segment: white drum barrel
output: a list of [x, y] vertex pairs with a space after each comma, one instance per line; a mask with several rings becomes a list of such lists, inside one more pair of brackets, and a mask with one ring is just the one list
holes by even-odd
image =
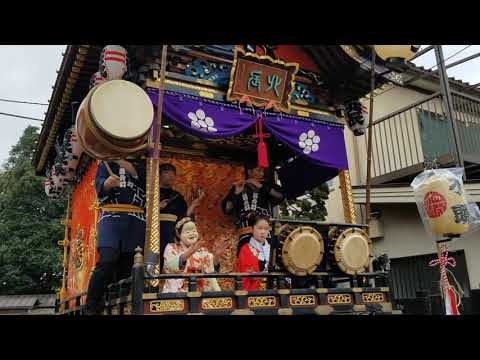
[[293, 274], [299, 276], [304, 276], [314, 271], [320, 264], [322, 260], [324, 252], [324, 244], [321, 234], [313, 228], [309, 226], [299, 226], [289, 234], [285, 240], [282, 247], [282, 255], [283, 263], [287, 270]]
[[79, 107], [76, 120], [76, 131], [79, 142], [84, 151], [94, 158], [102, 160], [111, 160], [123, 158], [145, 150], [147, 137], [153, 122], [154, 109], [150, 99], [143, 89], [131, 82], [120, 80], [111, 80], [98, 85], [92, 88]]
[[351, 275], [355, 275], [367, 271], [372, 257], [372, 241], [364, 230], [356, 228], [343, 229], [345, 230], [340, 229], [329, 232], [329, 266], [337, 267], [343, 272]]

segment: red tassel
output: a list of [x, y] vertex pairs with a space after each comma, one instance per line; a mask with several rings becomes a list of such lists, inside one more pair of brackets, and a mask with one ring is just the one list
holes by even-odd
[[451, 311], [452, 315], [459, 315], [455, 295], [453, 290], [450, 286], [447, 291], [447, 295], [448, 295], [450, 301]]
[[264, 139], [265, 135], [264, 136], [263, 129], [262, 118], [260, 115], [257, 120], [256, 129], [256, 137], [260, 138], [259, 139], [259, 142], [257, 147], [258, 157], [258, 167], [263, 168], [268, 168], [269, 166], [267, 148], [266, 144], [263, 139]]
[[258, 148], [258, 166], [261, 168], [268, 168], [269, 166], [267, 151], [266, 143], [262, 141], [258, 144], [257, 150]]

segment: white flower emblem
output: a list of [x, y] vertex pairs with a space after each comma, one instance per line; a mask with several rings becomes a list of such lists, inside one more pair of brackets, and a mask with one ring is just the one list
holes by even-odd
[[310, 130], [306, 133], [302, 133], [299, 137], [299, 147], [304, 150], [302, 151], [306, 154], [310, 154], [311, 152], [315, 152], [319, 150], [320, 136], [316, 135], [314, 130]]
[[201, 131], [208, 132], [217, 132], [217, 130], [214, 126], [214, 122], [212, 118], [205, 115], [205, 113], [202, 109], [198, 109], [194, 114], [194, 112], [190, 112], [188, 113], [188, 117], [191, 121], [191, 126]]

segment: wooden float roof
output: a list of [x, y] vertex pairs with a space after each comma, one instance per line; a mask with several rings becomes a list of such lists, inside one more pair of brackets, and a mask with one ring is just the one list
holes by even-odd
[[[52, 94], [32, 161], [38, 175], [43, 174], [47, 163], [55, 158], [55, 139], [58, 133], [63, 133], [72, 123], [72, 104], [81, 102], [88, 92], [91, 75], [99, 70], [99, 59], [101, 51], [104, 45], [68, 45], [65, 51], [62, 63], [59, 70]], [[370, 63], [367, 55], [362, 54], [361, 48], [351, 45], [303, 45], [303, 49], [312, 59], [319, 70], [319, 77], [324, 83], [330, 93], [332, 105], [340, 104], [346, 101], [358, 99], [368, 94], [370, 90]], [[376, 83], [378, 88], [389, 81], [395, 81], [394, 77], [381, 77], [387, 73], [392, 74], [384, 63], [380, 62], [376, 67], [377, 77]], [[462, 87], [466, 87], [470, 84], [451, 80]], [[153, 44], [150, 48], [159, 50], [160, 46]], [[143, 46], [131, 46], [136, 49], [147, 48]]]

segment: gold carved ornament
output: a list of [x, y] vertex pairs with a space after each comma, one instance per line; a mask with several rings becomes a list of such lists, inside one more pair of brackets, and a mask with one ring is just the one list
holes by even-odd
[[261, 307], [276, 307], [277, 305], [277, 301], [275, 296], [251, 296], [249, 297], [248, 298], [248, 307], [256, 308]]
[[328, 304], [332, 305], [337, 304], [351, 304], [352, 302], [352, 296], [349, 294], [331, 294], [327, 295], [327, 300]]
[[316, 304], [315, 297], [314, 295], [291, 295], [289, 298], [289, 304], [292, 306], [312, 306]]
[[154, 313], [163, 312], [179, 312], [184, 311], [185, 307], [185, 303], [183, 299], [170, 299], [168, 300], [163, 300], [151, 301], [149, 305], [150, 305], [150, 312]]
[[[295, 84], [295, 78], [299, 68], [299, 63], [287, 63], [279, 59], [275, 59], [267, 55], [258, 55], [258, 54], [246, 51], [237, 45], [234, 50], [234, 59], [231, 70], [230, 76], [229, 87], [226, 98], [229, 102], [237, 101], [242, 102], [241, 95], [248, 95], [243, 93], [238, 93], [234, 90], [238, 76], [237, 69], [241, 67], [240, 63], [244, 61], [250, 62], [255, 62], [259, 65], [271, 68], [275, 68], [284, 72], [292, 72], [286, 78], [285, 86], [290, 89], [286, 95], [286, 105], [282, 102], [276, 102], [277, 110], [283, 111], [289, 113], [291, 108], [291, 98]], [[273, 102], [263, 98], [255, 97], [249, 95], [249, 99], [255, 106], [264, 107], [268, 107], [269, 103]], [[280, 69], [277, 68], [280, 64]]]
[[357, 223], [356, 214], [354, 206], [352, 190], [351, 181], [350, 175], [348, 170], [341, 170], [339, 173], [339, 177], [341, 190], [342, 202], [343, 205], [345, 222], [355, 224]]
[[208, 310], [227, 309], [231, 309], [233, 306], [233, 301], [231, 297], [219, 297], [217, 298], [206, 298], [202, 299], [201, 305], [203, 310]]
[[362, 299], [364, 303], [381, 303], [385, 301], [385, 297], [383, 293], [363, 293], [362, 295]]
[[[147, 177], [153, 177], [153, 190], [150, 185], [150, 181], [146, 181], [146, 187], [147, 199], [146, 197], [147, 215], [146, 238], [145, 245], [144, 254], [154, 254], [155, 259], [160, 256], [160, 223], [159, 218], [160, 208], [159, 179], [158, 160], [150, 158], [147, 161]], [[154, 266], [154, 275], [159, 275], [161, 272], [160, 265], [159, 263]], [[154, 287], [159, 286], [159, 280], [151, 280], [150, 285]], [[151, 221], [147, 221], [149, 216], [150, 216]]]

